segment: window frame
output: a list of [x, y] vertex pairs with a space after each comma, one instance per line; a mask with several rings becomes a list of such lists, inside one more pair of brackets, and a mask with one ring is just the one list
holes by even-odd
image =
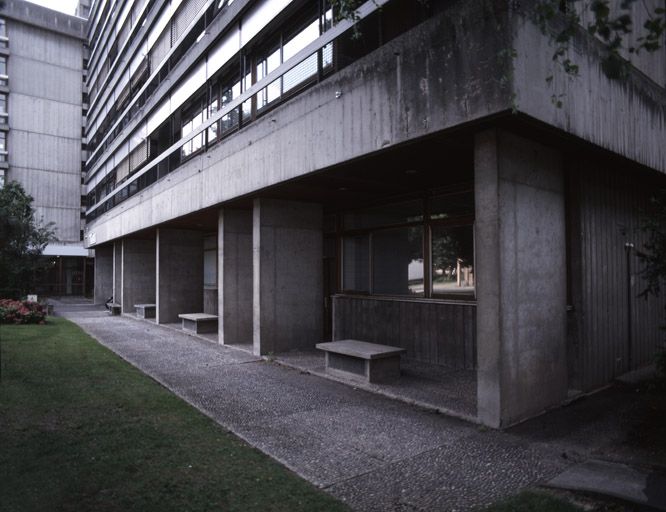
[[[343, 220], [344, 214], [356, 211], [365, 211], [368, 207], [350, 210], [337, 214], [338, 224], [337, 236], [339, 245], [338, 258], [338, 288], [341, 294], [348, 295], [357, 295], [382, 298], [443, 300], [461, 302], [476, 302], [476, 278], [473, 293], [462, 293], [450, 294], [434, 292], [433, 284], [432, 251], [433, 227], [471, 227], [472, 235], [474, 241], [475, 225], [474, 213], [447, 218], [431, 218], [430, 207], [430, 201], [435, 197], [469, 191], [473, 193], [473, 184], [466, 183], [461, 186], [416, 197], [399, 199], [395, 198], [390, 202], [376, 205], [389, 207], [393, 204], [416, 199], [421, 199], [422, 220], [382, 224], [366, 228], [345, 229]], [[378, 232], [411, 227], [421, 227], [423, 266], [423, 293], [417, 295], [401, 294], [382, 294], [374, 292], [373, 234]], [[345, 238], [360, 235], [368, 235], [368, 282], [367, 291], [345, 288], [344, 276], [345, 268]], [[473, 262], [472, 267], [476, 268], [476, 248], [474, 244], [473, 249]]]

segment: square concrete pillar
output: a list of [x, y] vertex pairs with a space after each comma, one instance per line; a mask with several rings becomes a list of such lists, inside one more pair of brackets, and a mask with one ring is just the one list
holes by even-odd
[[500, 131], [487, 131], [475, 135], [475, 250], [477, 290], [478, 417], [484, 424], [497, 428], [507, 426], [539, 413], [549, 407], [562, 403], [567, 394], [566, 323], [566, 260], [564, 180], [560, 153], [529, 140]]
[[103, 304], [113, 295], [114, 247], [112, 243], [95, 247], [94, 272], [94, 304]]
[[179, 314], [203, 312], [203, 236], [201, 232], [188, 230], [159, 228], [157, 232], [156, 247], [157, 260], [156, 275], [156, 323], [180, 323]]
[[260, 198], [253, 201], [253, 350], [257, 356], [297, 349], [313, 348], [323, 337], [323, 259], [322, 208], [316, 204]]
[[112, 295], [114, 304], [122, 304], [122, 240], [117, 240], [113, 242], [113, 291]]
[[155, 239], [139, 239], [125, 238], [122, 242], [122, 313], [135, 313], [135, 304], [155, 304], [156, 296], [156, 246]]
[[252, 210], [242, 210], [224, 209], [219, 212], [218, 245], [218, 288], [219, 344], [253, 344], [253, 302], [252, 295], [253, 291], [252, 228]]

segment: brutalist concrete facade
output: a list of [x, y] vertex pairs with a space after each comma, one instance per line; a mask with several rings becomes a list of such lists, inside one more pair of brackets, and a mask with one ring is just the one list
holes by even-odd
[[[602, 45], [581, 28], [570, 50], [581, 76], [571, 80], [552, 60], [551, 26], [543, 34], [528, 2], [454, 1], [416, 5], [407, 1], [369, 2], [360, 9], [360, 39], [351, 37], [351, 22], [331, 23], [335, 15], [317, 2], [278, 0], [219, 2], [194, 1], [121, 2], [115, 10], [94, 2], [88, 32], [92, 51], [87, 85], [93, 90], [86, 134], [92, 145], [86, 178], [89, 201], [86, 244], [106, 255], [96, 260], [97, 302], [112, 288], [115, 301], [130, 309], [135, 287], [142, 288], [141, 302], [157, 303], [157, 323], [174, 323], [178, 314], [204, 312], [217, 296], [220, 343], [246, 346], [256, 354], [312, 349], [316, 343], [344, 336], [406, 348], [406, 357], [422, 363], [477, 371], [477, 421], [497, 428], [513, 424], [650, 362], [658, 342], [664, 302], [651, 297], [643, 306], [635, 298], [641, 290], [639, 248], [646, 242], [639, 229], [642, 208], [653, 189], [665, 185], [666, 91], [664, 53], [638, 56], [626, 81], [611, 81], [601, 70]], [[610, 192], [599, 169], [631, 182], [631, 193]], [[155, 283], [126, 278], [121, 268], [155, 270]], [[598, 333], [610, 310], [616, 322], [605, 343]], [[123, 252], [126, 242], [148, 251]]]
[[0, 129], [3, 133], [2, 161], [0, 167], [5, 182], [18, 181], [33, 198], [37, 217], [45, 223], [53, 222], [57, 240], [46, 247], [44, 254], [53, 260], [54, 270], [44, 275], [41, 291], [47, 294], [82, 294], [92, 283], [86, 283], [86, 260], [90, 252], [83, 247], [82, 235], [84, 224], [82, 217], [82, 163], [86, 157], [82, 143], [84, 97], [83, 70], [86, 19], [71, 16], [21, 0], [7, 0], [0, 11], [5, 31], [1, 39], [0, 57], [4, 62], [6, 76], [1, 79], [0, 91], [6, 109], [2, 114]]

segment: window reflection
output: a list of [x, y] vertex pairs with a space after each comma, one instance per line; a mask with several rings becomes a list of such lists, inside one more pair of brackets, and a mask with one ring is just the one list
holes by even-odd
[[422, 296], [424, 292], [424, 284], [422, 232], [422, 226], [384, 230], [373, 233], [372, 246], [373, 293], [377, 294]]
[[346, 236], [343, 241], [343, 258], [344, 262], [343, 283], [343, 289], [350, 291], [369, 293], [369, 235]]
[[474, 252], [473, 229], [472, 225], [454, 227], [444, 226], [432, 226], [432, 295], [473, 295], [475, 288], [474, 265]]

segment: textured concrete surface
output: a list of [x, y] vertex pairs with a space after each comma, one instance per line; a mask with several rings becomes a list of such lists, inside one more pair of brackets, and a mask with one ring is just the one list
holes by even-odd
[[[396, 381], [379, 385], [366, 382], [354, 382], [355, 387], [424, 408], [471, 421], [476, 421], [476, 372], [472, 370], [451, 370], [440, 366], [416, 362], [405, 358], [401, 363], [401, 377]], [[275, 355], [276, 362], [318, 376], [336, 380], [334, 376], [326, 373], [324, 354], [320, 351], [292, 351]]]
[[[437, 414], [295, 369], [264, 361], [247, 351], [216, 344], [181, 332], [172, 325], [162, 326], [128, 316], [112, 317], [83, 298], [55, 299], [56, 312], [76, 322], [106, 346], [243, 439], [333, 495], [360, 511], [467, 510], [490, 503], [527, 487], [545, 485], [567, 470], [584, 471], [586, 462], [593, 460], [631, 464], [635, 468], [648, 468], [650, 474], [645, 488], [653, 498], [662, 495], [657, 493], [666, 463], [666, 444], [653, 439], [644, 427], [652, 395], [638, 394], [633, 387], [617, 386], [503, 432], [487, 430], [451, 417]], [[311, 356], [302, 353], [291, 358], [303, 365], [315, 363]]]
[[569, 490], [591, 492], [619, 498], [625, 501], [651, 507], [660, 510], [666, 510], [666, 476], [650, 471], [641, 470], [622, 464], [596, 460], [590, 460], [572, 467], [548, 482], [548, 486]]
[[530, 443], [510, 434], [483, 430], [470, 423], [434, 413], [310, 374], [267, 362], [246, 352], [204, 341], [156, 324], [127, 317], [111, 317], [99, 308], [56, 304], [56, 311], [77, 323], [106, 346], [251, 444], [358, 510], [439, 510], [468, 509], [491, 502], [526, 486], [544, 483], [559, 474], [570, 462], [549, 446]]

